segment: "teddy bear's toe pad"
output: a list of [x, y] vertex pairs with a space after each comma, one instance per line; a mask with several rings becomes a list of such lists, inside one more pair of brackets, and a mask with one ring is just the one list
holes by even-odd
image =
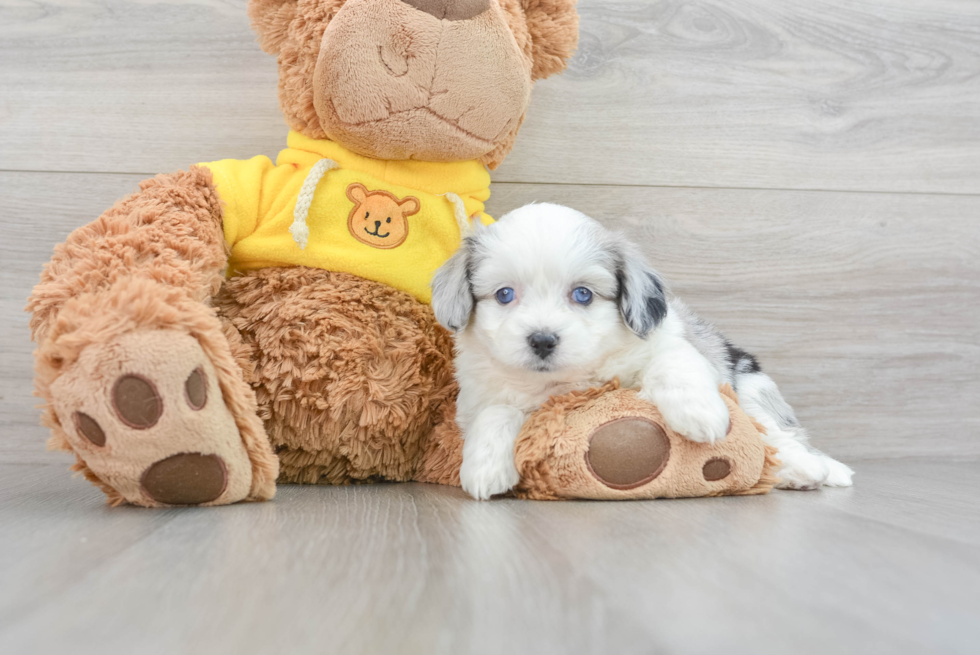
[[106, 438], [105, 433], [97, 421], [88, 415], [81, 412], [75, 412], [74, 417], [75, 430], [82, 436], [87, 439], [94, 445], [100, 447], [105, 445]]
[[702, 466], [702, 474], [705, 480], [710, 482], [722, 480], [729, 476], [732, 470], [732, 466], [730, 462], [723, 458], [712, 458]]
[[148, 330], [127, 333], [112, 341], [88, 346], [52, 385], [53, 406], [73, 450], [96, 477], [131, 503], [147, 506], [217, 504], [237, 502], [248, 496], [252, 482], [252, 466], [235, 420], [224, 400], [216, 369], [194, 336], [175, 330]]
[[670, 455], [670, 442], [664, 430], [654, 422], [641, 418], [620, 418], [607, 423], [596, 429], [590, 438], [586, 459], [592, 474], [606, 486], [616, 489], [630, 489], [646, 483], [656, 478], [666, 466]]
[[154, 384], [149, 380], [139, 375], [128, 374], [122, 376], [116, 381], [111, 396], [112, 404], [119, 419], [128, 426], [135, 429], [146, 429], [155, 425], [163, 412], [163, 402]]

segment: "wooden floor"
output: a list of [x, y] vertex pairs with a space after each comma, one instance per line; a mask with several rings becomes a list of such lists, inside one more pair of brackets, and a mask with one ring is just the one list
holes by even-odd
[[107, 509], [96, 490], [68, 479], [61, 466], [0, 464], [3, 491], [0, 497], [0, 652], [12, 654], [197, 653], [624, 653], [951, 653], [976, 654], [980, 610], [980, 462], [913, 458], [861, 461], [858, 487], [819, 493], [784, 492], [758, 497], [649, 502], [530, 502], [511, 500], [476, 503], [454, 488], [410, 484], [351, 487], [284, 487], [274, 503], [188, 510]]
[[285, 128], [276, 105], [276, 62], [259, 50], [248, 27], [243, 0], [0, 0], [0, 653], [611, 652], [975, 653], [980, 642], [980, 104], [980, 3], [957, 0], [580, 0], [582, 43], [568, 72], [538, 84], [516, 149], [495, 174], [490, 210], [496, 215], [534, 199], [575, 205], [637, 240], [688, 303], [756, 355], [781, 386], [819, 446], [857, 468], [856, 488], [751, 498], [639, 503], [469, 502], [455, 489], [405, 485], [339, 489], [283, 488], [274, 503], [197, 511], [107, 510], [94, 488], [66, 474], [67, 458], [46, 453], [31, 392], [32, 364], [24, 302], [53, 246], [150, 175], [217, 158], [273, 154], [285, 144]]

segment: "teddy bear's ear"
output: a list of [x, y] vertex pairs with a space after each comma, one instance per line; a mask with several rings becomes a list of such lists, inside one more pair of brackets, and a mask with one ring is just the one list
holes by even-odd
[[402, 211], [402, 216], [407, 217], [416, 214], [420, 208], [419, 200], [414, 197], [409, 196], [399, 203], [399, 207]]
[[253, 30], [257, 33], [260, 46], [267, 53], [277, 55], [287, 35], [287, 29], [296, 14], [297, 0], [249, 0], [247, 11]]
[[351, 201], [357, 205], [359, 205], [365, 201], [368, 195], [367, 188], [363, 185], [359, 183], [353, 183], [347, 187], [346, 194]]
[[576, 0], [520, 0], [525, 14], [532, 47], [532, 79], [539, 80], [563, 70], [577, 47], [579, 18], [575, 8]]

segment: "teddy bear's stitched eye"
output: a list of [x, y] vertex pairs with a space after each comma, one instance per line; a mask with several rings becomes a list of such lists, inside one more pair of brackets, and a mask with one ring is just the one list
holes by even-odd
[[582, 287], [576, 287], [572, 293], [572, 298], [577, 304], [587, 305], [591, 303], [594, 294], [588, 288]]
[[496, 293], [495, 296], [499, 303], [504, 304], [508, 304], [513, 301], [515, 296], [514, 289], [509, 287], [499, 289]]
[[388, 217], [386, 221], [386, 223], [391, 223], [391, 217]]
[[369, 212], [365, 212], [365, 220], [369, 218], [370, 214]]

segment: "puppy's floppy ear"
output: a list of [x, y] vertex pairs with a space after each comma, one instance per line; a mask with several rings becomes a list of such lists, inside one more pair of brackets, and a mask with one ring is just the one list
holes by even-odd
[[661, 323], [667, 314], [668, 304], [663, 282], [659, 274], [647, 264], [638, 248], [620, 236], [614, 246], [617, 284], [618, 284], [617, 301], [623, 320], [630, 329], [640, 337], [645, 337], [650, 331]]
[[432, 281], [432, 307], [437, 321], [447, 329], [455, 333], [465, 328], [474, 309], [474, 300], [470, 278], [472, 238], [466, 238], [453, 256], [437, 270]]

